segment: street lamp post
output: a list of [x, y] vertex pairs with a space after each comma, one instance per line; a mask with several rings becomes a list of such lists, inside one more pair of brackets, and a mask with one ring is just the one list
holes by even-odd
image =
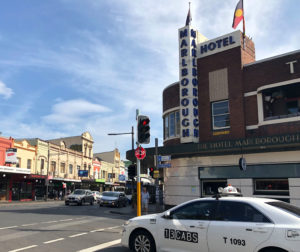
[[134, 128], [132, 125], [132, 131], [131, 132], [119, 133], [108, 133], [108, 135], [115, 136], [116, 135], [120, 135], [131, 134], [132, 136], [132, 150], [134, 150]]

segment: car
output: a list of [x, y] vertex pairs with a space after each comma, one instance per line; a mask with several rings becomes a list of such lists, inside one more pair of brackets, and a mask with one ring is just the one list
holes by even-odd
[[90, 190], [82, 189], [76, 189], [75, 191], [67, 196], [66, 195], [65, 201], [65, 205], [69, 205], [70, 203], [74, 203], [78, 205], [82, 205], [86, 203], [88, 203], [91, 205], [95, 204], [94, 203], [94, 198], [92, 193]]
[[134, 251], [183, 251], [218, 252], [293, 252], [300, 251], [300, 208], [279, 200], [262, 198], [234, 196], [230, 192], [225, 195], [219, 194], [212, 198], [201, 198], [188, 201], [172, 208], [162, 213], [141, 216], [133, 218], [128, 221], [123, 225], [122, 240], [122, 245], [129, 248]]
[[100, 201], [99, 204], [100, 208], [102, 206], [106, 206], [125, 207], [127, 204], [127, 199], [124, 193], [122, 192], [108, 191], [106, 191], [102, 193], [102, 196]]
[[98, 191], [92, 191], [93, 197], [94, 197], [94, 201], [99, 202], [102, 196], [102, 194]]

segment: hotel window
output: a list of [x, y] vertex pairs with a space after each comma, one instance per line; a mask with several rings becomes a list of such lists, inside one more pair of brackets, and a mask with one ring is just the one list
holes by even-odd
[[164, 138], [165, 139], [173, 137], [179, 137], [180, 135], [180, 120], [179, 111], [174, 111], [176, 112], [172, 112], [164, 116]]
[[28, 159], [27, 162], [27, 169], [31, 169], [31, 159]]
[[292, 84], [266, 89], [262, 91], [263, 103], [264, 121], [271, 120], [294, 117], [300, 116], [300, 82]]
[[80, 165], [77, 165], [77, 171], [81, 170], [80, 169]]
[[254, 194], [259, 195], [289, 195], [289, 186], [288, 179], [255, 179], [254, 182]]
[[223, 129], [230, 128], [229, 111], [229, 102], [228, 100], [224, 100], [224, 101], [213, 102], [212, 105], [212, 118], [213, 130], [218, 130]]
[[203, 197], [210, 196], [214, 195], [218, 193], [218, 188], [221, 187], [225, 188], [227, 185], [227, 180], [202, 180], [202, 195]]
[[61, 173], [65, 173], [65, 163], [61, 163], [60, 167], [60, 171]]
[[69, 174], [73, 174], [73, 165], [71, 164], [69, 164]]

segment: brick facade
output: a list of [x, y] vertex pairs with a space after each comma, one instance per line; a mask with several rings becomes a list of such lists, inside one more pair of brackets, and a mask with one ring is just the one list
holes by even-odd
[[[256, 136], [265, 136], [300, 132], [300, 122], [289, 122], [266, 125], [259, 125], [258, 113], [259, 113], [257, 93], [258, 89], [263, 86], [287, 81], [300, 78], [300, 51], [295, 52], [255, 62], [255, 49], [253, 41], [247, 38], [244, 44], [241, 36], [241, 46], [230, 49], [201, 58], [197, 59], [198, 83], [199, 119], [199, 141], [202, 142], [244, 138]], [[230, 117], [230, 128], [219, 132], [212, 130], [212, 112], [209, 91], [209, 73], [226, 67], [228, 75], [228, 94]], [[179, 83], [176, 83], [166, 88], [163, 92], [163, 110], [164, 112], [180, 105], [179, 95]], [[165, 140], [164, 145], [174, 145], [180, 143], [179, 139]], [[290, 74], [290, 66], [286, 63], [297, 60], [294, 69], [295, 73]]]

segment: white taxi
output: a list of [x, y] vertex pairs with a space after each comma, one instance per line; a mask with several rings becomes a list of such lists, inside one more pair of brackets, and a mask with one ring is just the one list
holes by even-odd
[[[131, 219], [125, 223], [122, 235], [122, 245], [128, 247], [134, 251], [146, 252], [161, 251], [178, 251], [182, 252], [186, 251], [209, 252], [239, 252], [243, 251], [260, 252], [300, 252], [300, 208], [284, 202], [271, 199], [249, 197], [219, 196], [214, 198], [202, 198], [186, 202], [162, 213], [142, 216]], [[228, 194], [233, 191], [229, 187]]]

